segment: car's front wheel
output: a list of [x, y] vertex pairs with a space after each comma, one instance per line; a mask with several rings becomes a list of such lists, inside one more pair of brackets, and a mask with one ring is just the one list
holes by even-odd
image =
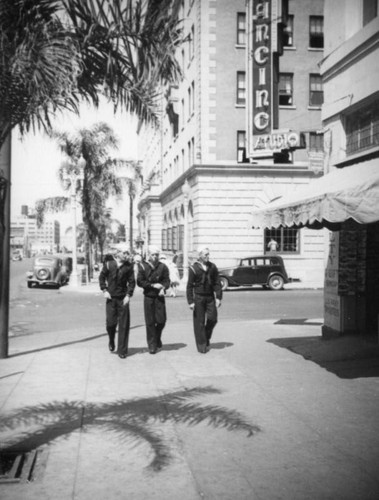
[[222, 290], [225, 291], [228, 287], [228, 281], [225, 277], [221, 277], [220, 280]]
[[268, 287], [269, 285], [270, 290], [280, 290], [283, 288], [284, 284], [284, 280], [282, 276], [278, 275], [273, 275], [275, 276], [271, 276], [268, 282]]

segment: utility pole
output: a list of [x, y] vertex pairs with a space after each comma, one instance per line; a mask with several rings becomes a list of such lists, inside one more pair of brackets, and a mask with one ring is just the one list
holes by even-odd
[[0, 358], [8, 358], [9, 318], [9, 302], [10, 268], [10, 191], [11, 169], [11, 134], [9, 134], [0, 150]]

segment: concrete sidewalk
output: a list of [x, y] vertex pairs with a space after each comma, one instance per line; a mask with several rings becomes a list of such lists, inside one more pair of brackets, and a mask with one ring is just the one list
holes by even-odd
[[196, 353], [191, 326], [188, 321], [169, 323], [164, 332], [164, 349], [154, 357], [147, 352], [144, 325], [131, 327], [130, 355], [125, 361], [107, 351], [107, 339], [103, 331], [76, 330], [17, 337], [11, 340], [10, 358], [0, 361], [1, 447], [8, 458], [12, 451], [39, 449], [29, 482], [24, 478], [19, 482], [0, 484], [0, 497], [4, 500], [48, 499], [103, 500], [123, 499], [142, 500], [256, 499], [375, 500], [379, 499], [379, 361], [376, 348], [351, 339], [325, 342], [320, 339], [320, 319], [312, 319], [302, 324], [275, 324], [271, 321], [225, 321], [217, 325], [211, 350], [205, 355]]

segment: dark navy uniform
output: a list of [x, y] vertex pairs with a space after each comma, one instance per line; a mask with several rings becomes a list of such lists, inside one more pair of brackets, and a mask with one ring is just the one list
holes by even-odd
[[106, 327], [109, 338], [110, 346], [114, 345], [115, 333], [118, 324], [118, 344], [117, 353], [120, 355], [126, 355], [128, 351], [128, 347], [130, 324], [130, 311], [129, 304], [124, 305], [123, 301], [126, 295], [132, 297], [135, 287], [135, 281], [133, 265], [128, 262], [124, 262], [119, 268], [116, 261], [113, 260], [105, 262], [99, 276], [99, 283], [102, 291], [108, 291], [112, 298], [106, 300]]
[[187, 301], [189, 305], [195, 304], [193, 312], [193, 320], [195, 339], [198, 351], [204, 353], [209, 345], [213, 330], [217, 322], [217, 310], [215, 298], [222, 300], [222, 291], [217, 266], [210, 262], [205, 263], [204, 267], [200, 262], [196, 262], [189, 267], [189, 272], [187, 286]]
[[[143, 288], [144, 300], [144, 311], [145, 317], [147, 342], [150, 353], [154, 354], [158, 348], [162, 347], [161, 337], [167, 318], [164, 292], [170, 287], [169, 271], [167, 266], [160, 261], [155, 265], [149, 262], [143, 262], [138, 265], [137, 285]], [[159, 283], [163, 285], [163, 292], [151, 285]]]

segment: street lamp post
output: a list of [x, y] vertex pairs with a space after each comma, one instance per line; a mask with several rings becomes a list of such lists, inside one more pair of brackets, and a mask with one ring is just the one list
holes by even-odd
[[78, 286], [80, 282], [78, 274], [77, 259], [77, 181], [83, 179], [83, 172], [86, 163], [82, 155], [81, 155], [77, 163], [75, 165], [70, 161], [68, 169], [66, 165], [64, 174], [65, 178], [70, 184], [70, 197], [72, 217], [72, 244], [73, 248], [72, 253], [72, 270], [70, 278], [70, 285], [74, 287]]
[[182, 283], [185, 285], [188, 279], [188, 203], [190, 190], [190, 186], [187, 179], [186, 179], [182, 187], [182, 193], [184, 197], [184, 230], [183, 253], [183, 272]]

